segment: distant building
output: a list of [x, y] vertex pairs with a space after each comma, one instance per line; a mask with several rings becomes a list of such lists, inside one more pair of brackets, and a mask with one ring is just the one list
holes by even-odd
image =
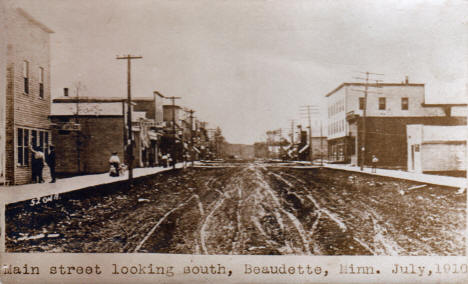
[[[379, 159], [381, 167], [407, 168], [407, 154], [406, 125], [411, 124], [439, 125], [443, 126], [456, 125], [466, 125], [466, 104], [438, 105], [425, 103], [425, 97], [424, 84], [414, 84], [407, 81], [401, 83], [368, 84], [368, 94], [367, 105], [364, 101], [364, 83], [344, 83], [326, 95], [328, 110], [328, 159], [333, 162], [350, 163], [357, 165], [361, 163], [361, 151], [365, 152], [365, 164], [370, 164], [371, 155], [376, 155]], [[365, 131], [363, 113], [366, 106]], [[365, 148], [363, 139], [365, 134]]]
[[[49, 36], [53, 31], [35, 19], [22, 9], [14, 9], [10, 6], [3, 6], [5, 2], [0, 2], [0, 9], [0, 182], [6, 182], [12, 184], [23, 184], [31, 181], [31, 154], [28, 148], [30, 145], [40, 147], [44, 152], [50, 144], [50, 123], [48, 117], [50, 113], [50, 43]], [[44, 168], [44, 174], [48, 175], [49, 171]]]
[[180, 106], [176, 105], [163, 105], [163, 121], [168, 122], [172, 122], [174, 115], [174, 121], [175, 119], [176, 123], [179, 123], [180, 119], [181, 119], [183, 110], [182, 109]]
[[238, 159], [249, 160], [254, 159], [255, 155], [254, 150], [254, 145], [236, 144], [224, 143], [224, 153], [227, 159]]
[[407, 125], [408, 155], [408, 171], [423, 173], [438, 173], [461, 176], [466, 176], [466, 158], [467, 126], [444, 126], [422, 125]]
[[[183, 110], [180, 106], [176, 105], [163, 105], [163, 119], [165, 127], [163, 136], [161, 138], [161, 152], [164, 154], [170, 154], [174, 160], [174, 155], [176, 161], [181, 161], [183, 158], [184, 149], [183, 132], [183, 128], [185, 125], [182, 120], [183, 114]], [[175, 125], [173, 124], [173, 120], [175, 121]]]
[[138, 112], [144, 112], [147, 119], [153, 119], [156, 124], [160, 124], [163, 120], [163, 102], [164, 96], [158, 92], [154, 92], [152, 97], [139, 97], [132, 99], [133, 104], [133, 111]]
[[[311, 136], [312, 144], [312, 155], [314, 160], [319, 159], [327, 159], [328, 157], [328, 150], [327, 137], [325, 136], [322, 137], [316, 136], [312, 137]], [[310, 150], [309, 141], [307, 138], [307, 144], [303, 145], [298, 151], [300, 159], [301, 160], [310, 160], [310, 156], [309, 152]]]
[[257, 158], [268, 158], [269, 156], [269, 150], [267, 144], [264, 142], [257, 142], [255, 143], [254, 144], [254, 157]]

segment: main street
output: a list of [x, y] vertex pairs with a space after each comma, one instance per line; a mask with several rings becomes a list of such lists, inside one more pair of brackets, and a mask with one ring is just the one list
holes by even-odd
[[264, 163], [242, 163], [232, 164], [218, 163], [165, 172], [154, 177], [137, 183], [133, 189], [117, 188], [113, 193], [84, 195], [49, 203], [40, 207], [18, 206], [7, 213], [7, 250], [12, 252], [33, 251], [64, 252], [146, 252], [204, 254], [245, 254], [346, 255], [459, 255], [464, 253], [466, 218], [466, 193], [458, 194], [456, 189], [429, 185], [421, 187], [406, 181], [326, 169], [303, 169]]

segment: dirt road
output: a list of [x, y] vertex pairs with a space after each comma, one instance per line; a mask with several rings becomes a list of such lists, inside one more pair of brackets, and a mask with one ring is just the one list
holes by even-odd
[[358, 255], [460, 255], [464, 253], [464, 237], [466, 222], [466, 194], [457, 194], [456, 190], [432, 186], [419, 187], [407, 182], [323, 169], [298, 169], [287, 167], [276, 167], [266, 164], [247, 164], [216, 167], [199, 167], [168, 172], [138, 184], [131, 190], [120, 189], [111, 194], [64, 200], [42, 207], [16, 209], [16, 214], [10, 214], [7, 223], [8, 235], [7, 246], [9, 251], [90, 252], [149, 252], [215, 254], [236, 254]]

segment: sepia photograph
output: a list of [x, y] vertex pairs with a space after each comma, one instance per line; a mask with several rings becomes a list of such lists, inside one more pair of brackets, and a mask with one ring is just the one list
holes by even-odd
[[[148, 257], [207, 256], [263, 256], [266, 264], [271, 256], [467, 257], [467, 79], [467, 1], [419, 0], [358, 1], [182, 0], [0, 0], [0, 266], [0, 279], [9, 274], [34, 274], [34, 265], [7, 262], [1, 257], [29, 254], [38, 257], [90, 254], [111, 256], [124, 253], [133, 259]], [[381, 274], [378, 269], [366, 266], [338, 265], [339, 274]], [[442, 270], [468, 277], [468, 261]], [[206, 274], [232, 274], [220, 263], [205, 267]], [[262, 274], [264, 269], [242, 263], [242, 274]], [[393, 274], [409, 272], [414, 267], [394, 265]], [[113, 263], [114, 274], [127, 274], [125, 269]], [[97, 264], [92, 272], [100, 275]]]

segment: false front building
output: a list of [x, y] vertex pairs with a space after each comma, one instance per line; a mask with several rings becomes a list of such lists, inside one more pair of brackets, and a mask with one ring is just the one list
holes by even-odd
[[[6, 1], [7, 5], [3, 6], [5, 2], [0, 2], [0, 183], [11, 184], [23, 184], [31, 181], [31, 154], [28, 146], [40, 147], [42, 151], [47, 150], [50, 140], [50, 123], [48, 117], [50, 113], [50, 49], [49, 36], [53, 32], [22, 9], [14, 9], [10, 1]], [[48, 175], [49, 171], [44, 169], [44, 174]]]
[[326, 95], [328, 110], [328, 155], [331, 162], [360, 165], [363, 156], [365, 164], [369, 164], [373, 155], [377, 156], [381, 167], [407, 169], [407, 151], [406, 126], [410, 124], [438, 125], [442, 126], [457, 125], [466, 125], [466, 104], [448, 104], [438, 105], [425, 103], [425, 93], [424, 84], [413, 84], [406, 81], [402, 83], [389, 83], [367, 84], [367, 104], [365, 100], [365, 93], [366, 83], [343, 83], [334, 90]]

